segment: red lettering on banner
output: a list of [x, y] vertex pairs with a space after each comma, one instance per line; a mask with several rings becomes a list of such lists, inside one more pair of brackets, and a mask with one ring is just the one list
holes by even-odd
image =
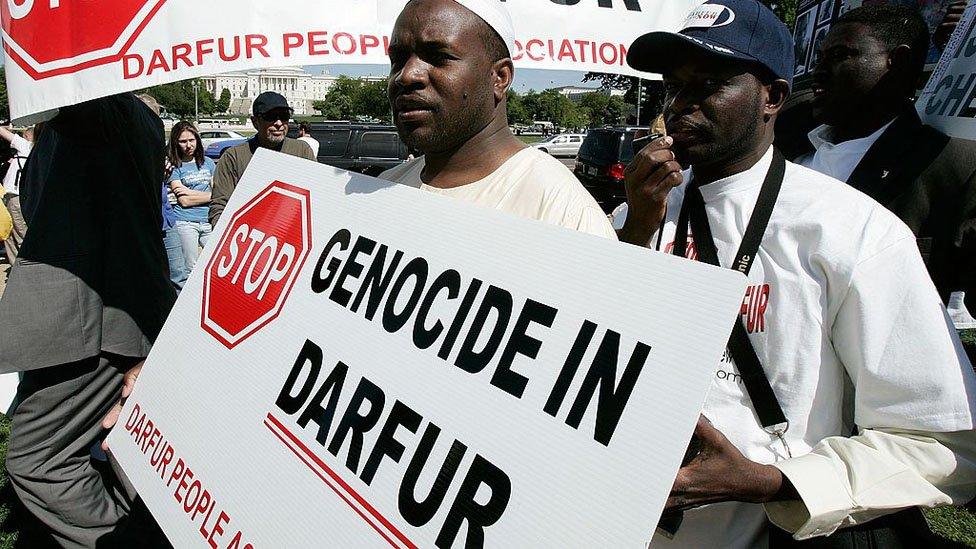
[[[384, 54], [388, 53], [390, 39], [388, 35], [356, 34], [341, 32], [331, 34], [327, 30], [282, 33], [280, 42], [271, 48], [269, 36], [261, 34], [251, 34], [226, 37], [207, 38], [141, 53], [130, 53], [120, 57], [123, 80], [130, 80], [160, 72], [167, 73], [206, 65], [210, 62], [233, 62], [241, 59], [272, 58], [274, 53], [287, 58], [305, 55], [312, 57], [336, 54], [347, 56], [373, 56], [380, 47]], [[568, 65], [580, 63], [623, 66], [626, 60], [626, 45], [571, 38], [551, 39], [529, 38], [526, 42], [516, 41], [513, 61], [519, 61], [526, 57], [532, 61], [554, 61]]]
[[271, 57], [265, 48], [268, 44], [268, 40], [267, 36], [254, 34], [245, 35], [246, 51], [246, 59], [253, 59], [255, 51], [259, 52], [263, 57], [267, 58]]
[[[338, 53], [345, 55], [348, 55], [356, 52], [357, 48], [355, 39], [351, 34], [344, 32], [333, 34], [332, 43], [332, 49]], [[347, 47], [342, 47], [340, 44], [340, 40], [344, 41]]]
[[190, 44], [182, 43], [184, 44], [179, 44], [173, 47], [173, 56], [172, 69], [175, 70], [179, 69], [179, 62], [183, 61], [188, 69], [194, 66], [189, 57], [189, 56], [193, 49]]
[[284, 40], [283, 48], [284, 56], [289, 57], [294, 49], [301, 47], [304, 43], [304, 35], [297, 33], [287, 33], [283, 35], [283, 42]]
[[362, 55], [367, 55], [369, 49], [377, 47], [380, 45], [380, 40], [376, 36], [368, 35], [360, 35], [360, 51]]
[[[165, 474], [166, 467], [173, 459], [175, 451], [153, 420], [152, 421], [137, 403], [132, 409], [124, 427], [142, 453], [146, 455], [151, 447], [165, 448], [165, 451], [152, 451], [149, 463], [154, 471], [160, 474], [160, 480], [165, 488], [169, 488], [174, 481], [178, 481], [173, 492], [176, 508], [193, 524], [199, 523], [197, 531], [205, 542], [213, 549], [223, 546], [228, 548], [253, 549], [253, 545], [245, 541], [244, 530], [228, 530], [228, 526], [234, 521], [230, 512], [220, 506], [213, 487], [207, 485], [206, 481], [195, 475], [184, 459], [178, 457], [167, 482]], [[236, 532], [228, 542], [226, 535], [230, 532]]]
[[536, 60], [540, 61], [544, 59], [544, 55], [532, 55], [531, 51], [533, 46], [544, 46], [544, 43], [540, 40], [536, 39], [532, 39], [527, 43], [526, 50], [527, 53], [532, 60]]
[[324, 31], [316, 31], [308, 33], [308, 39], [309, 55], [325, 55], [329, 54], [328, 45], [328, 32]]
[[[142, 57], [138, 55], [125, 55], [123, 58], [123, 78], [127, 80], [133, 78], [140, 76], [143, 72], [145, 63]], [[130, 70], [131, 64], [132, 62], [136, 62], [138, 68], [134, 70]]]
[[[617, 56], [618, 52], [616, 47], [613, 44], [605, 43], [600, 45], [599, 51], [600, 59], [603, 63], [608, 65], [612, 65], [617, 63]], [[606, 53], [608, 45], [612, 56], [608, 56]]]
[[569, 40], [563, 39], [560, 46], [558, 60], [563, 62], [568, 56], [573, 62], [577, 62], [577, 59], [573, 51], [572, 46]]
[[600, 43], [583, 39], [544, 40], [537, 38], [532, 38], [523, 43], [516, 39], [513, 61], [519, 61], [526, 57], [533, 61], [543, 61], [548, 59], [564, 63], [591, 63], [609, 65], [624, 65], [627, 51], [625, 45], [606, 42]]
[[233, 45], [234, 47], [233, 54], [226, 53], [225, 46], [227, 41], [222, 38], [218, 40], [218, 45], [219, 55], [222, 60], [227, 62], [237, 60], [240, 56], [241, 49], [240, 42], [240, 37], [236, 35], [233, 39]]
[[198, 65], [202, 65], [204, 61], [204, 54], [212, 54], [214, 51], [212, 47], [208, 48], [204, 47], [214, 43], [214, 39], [206, 39], [202, 40], [198, 40], [196, 43], [196, 59]]
[[573, 41], [579, 47], [579, 61], [584, 63], [587, 62], [586, 54], [586, 50], [585, 48], [587, 44], [591, 44], [591, 42], [577, 39]]
[[164, 72], [169, 72], [170, 68], [160, 50], [156, 50], [153, 54], [146, 73], [147, 76], [152, 74], [156, 70], [161, 70]]

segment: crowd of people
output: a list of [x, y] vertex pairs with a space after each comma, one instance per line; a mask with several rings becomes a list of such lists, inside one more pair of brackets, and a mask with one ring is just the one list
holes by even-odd
[[[976, 376], [950, 319], [966, 321], [976, 287], [976, 143], [948, 137], [922, 123], [912, 105], [928, 46], [928, 29], [915, 9], [868, 5], [845, 12], [826, 35], [814, 74], [813, 127], [805, 141], [785, 143], [776, 131], [793, 87], [794, 47], [789, 30], [769, 9], [755, 0], [711, 0], [692, 11], [679, 32], [651, 32], [628, 47], [628, 65], [664, 76], [666, 134], [639, 150], [626, 171], [627, 202], [609, 219], [563, 164], [519, 141], [509, 129], [505, 102], [514, 78], [514, 27], [503, 3], [492, 0], [410, 0], [395, 22], [390, 43], [389, 97], [399, 136], [417, 156], [381, 175], [386, 180], [601, 237], [738, 270], [749, 276], [749, 293], [763, 297], [760, 318], [736, 323], [702, 411], [688, 457], [679, 470], [652, 544], [661, 547], [914, 546], [933, 541], [919, 507], [968, 504], [976, 495]], [[4, 203], [20, 228], [7, 238], [16, 261], [0, 306], [0, 372], [23, 371], [6, 464], [14, 490], [36, 524], [36, 539], [66, 547], [153, 546], [167, 543], [114, 462], [93, 460], [92, 450], [115, 421], [171, 306], [258, 147], [315, 161], [317, 143], [286, 137], [291, 111], [283, 96], [268, 91], [253, 101], [254, 137], [228, 150], [217, 165], [205, 157], [198, 129], [185, 121], [174, 126], [167, 147], [152, 99], [123, 94], [64, 108], [37, 133], [33, 151], [28, 139], [0, 133], [27, 161], [7, 186]], [[718, 25], [715, 14], [725, 10], [733, 14]], [[634, 273], [634, 284], [654, 284]]]

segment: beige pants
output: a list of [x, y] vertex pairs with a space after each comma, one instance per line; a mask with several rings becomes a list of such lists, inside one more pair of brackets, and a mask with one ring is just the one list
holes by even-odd
[[4, 200], [5, 205], [12, 218], [13, 224], [13, 229], [10, 235], [4, 242], [7, 257], [10, 264], [14, 264], [27, 230], [27, 226], [21, 211], [20, 199], [18, 195], [5, 195]]

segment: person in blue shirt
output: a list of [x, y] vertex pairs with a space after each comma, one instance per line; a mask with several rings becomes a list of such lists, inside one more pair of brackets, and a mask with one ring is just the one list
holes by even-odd
[[[178, 234], [181, 243], [184, 268], [187, 277], [192, 270], [202, 247], [206, 245], [212, 232], [212, 227], [208, 220], [209, 204], [211, 200], [211, 185], [216, 166], [212, 160], [204, 156], [204, 148], [198, 131], [190, 122], [182, 121], [174, 125], [171, 133], [169, 147], [169, 160], [173, 167], [169, 180], [169, 187], [177, 199], [173, 209], [175, 223], [174, 230]], [[182, 287], [185, 278], [177, 285]]]
[[167, 257], [170, 282], [178, 289], [182, 287], [187, 277], [180, 239], [175, 229], [175, 217], [172, 206], [169, 201], [170, 189], [168, 182], [165, 178], [161, 184], [162, 212], [162, 228], [163, 242]]

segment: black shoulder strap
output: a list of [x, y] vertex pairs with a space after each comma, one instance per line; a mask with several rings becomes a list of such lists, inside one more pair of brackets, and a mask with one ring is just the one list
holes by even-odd
[[[735, 362], [763, 428], [780, 437], [784, 433], [788, 422], [749, 338], [740, 315], [734, 325], [727, 347]], [[748, 275], [769, 221], [785, 175], [785, 160], [778, 150], [774, 150], [773, 159], [739, 249], [731, 268]], [[686, 192], [678, 223], [678, 232], [675, 240], [674, 253], [684, 255], [687, 238], [687, 222], [682, 228], [682, 218], [689, 219], [699, 260], [719, 267], [718, 257], [701, 194], [697, 188], [688, 188]]]

